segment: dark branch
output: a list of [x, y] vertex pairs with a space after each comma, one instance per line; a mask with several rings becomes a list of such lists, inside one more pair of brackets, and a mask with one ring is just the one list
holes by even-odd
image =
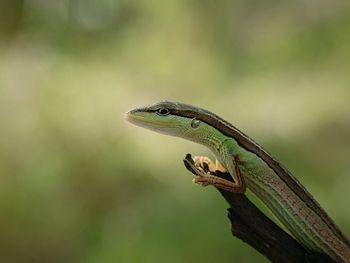
[[[295, 263], [306, 262], [320, 262], [325, 263], [330, 262], [335, 262], [328, 256], [324, 254], [320, 254], [306, 249], [282, 229], [272, 221], [255, 206], [245, 195], [232, 193], [218, 188], [217, 189], [229, 204], [228, 217], [231, 223], [231, 229], [232, 235], [238, 238], [248, 244], [273, 262], [283, 262], [287, 263], [291, 262]], [[200, 171], [195, 168], [191, 155], [187, 154], [184, 160], [185, 168], [195, 175], [199, 175]], [[232, 177], [227, 173], [222, 173], [216, 170], [215, 175], [232, 181]]]

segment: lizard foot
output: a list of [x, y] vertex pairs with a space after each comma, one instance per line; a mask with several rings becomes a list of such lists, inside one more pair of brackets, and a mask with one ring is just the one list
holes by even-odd
[[214, 174], [217, 170], [218, 171], [222, 173], [226, 173], [227, 171], [223, 165], [217, 160], [216, 159], [215, 165], [208, 157], [202, 156], [196, 156], [193, 158], [195, 166], [206, 173]]
[[223, 189], [232, 192], [240, 192], [235, 185], [231, 182], [220, 177], [208, 174], [204, 174], [200, 176], [196, 176], [192, 181], [194, 183], [200, 185], [204, 187], [210, 185], [212, 185], [221, 189]]
[[[192, 158], [193, 162], [185, 162], [186, 167], [196, 175], [192, 182], [199, 185], [204, 186], [211, 185], [221, 189], [236, 193], [245, 193], [245, 185], [240, 171], [238, 166], [235, 166], [235, 170], [237, 178], [238, 178], [238, 182], [231, 181], [217, 176], [215, 172], [219, 171], [223, 173], [227, 172], [225, 168], [224, 168], [217, 160], [215, 164], [207, 157], [199, 156]], [[186, 158], [190, 158], [191, 156], [186, 155]], [[235, 159], [232, 161], [235, 162]]]

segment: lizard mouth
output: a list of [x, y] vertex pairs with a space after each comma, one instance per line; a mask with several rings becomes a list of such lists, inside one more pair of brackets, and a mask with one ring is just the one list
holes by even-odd
[[131, 123], [135, 124], [136, 125], [140, 125], [145, 122], [147, 122], [147, 120], [142, 114], [142, 112], [140, 115], [140, 111], [136, 110], [131, 110], [125, 113], [125, 119]]
[[127, 121], [132, 122], [133, 118], [132, 113], [132, 111], [129, 111], [125, 113], [124, 116]]
[[125, 113], [125, 119], [129, 122], [137, 126], [139, 126], [145, 128], [152, 129], [150, 130], [156, 129], [157, 132], [156, 126], [157, 127], [159, 126], [157, 122], [151, 120], [148, 116], [149, 113], [141, 111], [136, 109], [137, 110], [132, 110]]

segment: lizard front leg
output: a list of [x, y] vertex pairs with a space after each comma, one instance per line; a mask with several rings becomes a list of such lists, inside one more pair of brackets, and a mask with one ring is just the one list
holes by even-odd
[[227, 173], [227, 171], [221, 163], [217, 159], [215, 164], [207, 157], [197, 156], [193, 158], [195, 167], [201, 171], [201, 173], [193, 179], [194, 183], [204, 186], [212, 185], [219, 188], [232, 192], [239, 193], [244, 193], [246, 189], [245, 182], [238, 165], [239, 162], [238, 157], [233, 157], [232, 160], [233, 171], [234, 175], [230, 175], [234, 177], [235, 181], [233, 182], [214, 175], [218, 170], [222, 173]]

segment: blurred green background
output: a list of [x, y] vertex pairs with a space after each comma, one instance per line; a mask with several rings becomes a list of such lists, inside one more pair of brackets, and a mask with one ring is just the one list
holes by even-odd
[[350, 1], [312, 1], [308, 0], [270, 1], [247, 0], [225, 1], [193, 0], [101, 0], [14, 0], [0, 2], [0, 259], [4, 263], [21, 262], [227, 262], [267, 262], [264, 258], [252, 249], [230, 235], [225, 202], [213, 188], [202, 188], [191, 184], [192, 177], [181, 164], [186, 152], [212, 156], [203, 147], [175, 138], [163, 136], [132, 126], [123, 119], [124, 112], [133, 107], [166, 99], [185, 102], [204, 107], [227, 119], [263, 145], [297, 176], [329, 213], [345, 233], [350, 237], [350, 211], [348, 203], [350, 196]]

